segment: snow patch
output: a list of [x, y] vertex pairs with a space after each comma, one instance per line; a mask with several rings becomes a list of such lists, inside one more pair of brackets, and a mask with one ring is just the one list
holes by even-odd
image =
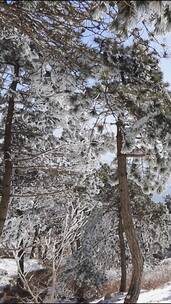
[[170, 303], [171, 301], [171, 282], [170, 284], [165, 286], [162, 288], [160, 288], [141, 293], [139, 298], [138, 303]]
[[[137, 303], [171, 303], [171, 281], [170, 283], [161, 288], [153, 289], [149, 291], [142, 290]], [[113, 294], [113, 295], [109, 300], [105, 300], [103, 301], [104, 298], [98, 299], [100, 300], [95, 300], [92, 302], [90, 303], [124, 303], [124, 299], [126, 295], [126, 292], [125, 294], [121, 293], [115, 293], [117, 294]]]
[[[18, 269], [16, 260], [11, 258], [6, 258], [2, 259], [1, 257], [0, 262], [0, 277], [2, 272], [6, 273], [6, 276], [13, 277], [17, 276]], [[35, 259], [29, 259], [31, 260], [26, 260], [24, 264], [24, 268], [27, 273], [36, 271], [44, 269], [43, 265], [41, 265], [39, 261]]]
[[63, 132], [63, 128], [62, 127], [58, 127], [60, 128], [57, 128], [53, 130], [53, 134], [57, 139], [61, 138]]

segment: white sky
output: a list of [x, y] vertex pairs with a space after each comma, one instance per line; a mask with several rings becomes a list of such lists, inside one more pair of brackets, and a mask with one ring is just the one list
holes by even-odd
[[162, 70], [164, 74], [164, 80], [168, 82], [169, 82], [171, 88], [171, 33], [168, 34], [162, 39], [167, 46], [169, 56], [167, 57], [169, 58], [162, 58], [160, 61], [160, 65]]

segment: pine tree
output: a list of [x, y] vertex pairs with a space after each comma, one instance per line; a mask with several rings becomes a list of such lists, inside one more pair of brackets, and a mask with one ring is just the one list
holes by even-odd
[[[93, 3], [89, 2], [84, 3], [75, 1], [76, 2], [68, 1], [69, 2], [61, 1], [50, 1], [44, 0], [42, 1], [32, 2], [24, 1], [12, 1], [8, 3], [0, 3], [0, 9], [1, 38], [7, 38], [14, 37], [17, 41], [19, 36], [27, 38], [30, 42], [30, 45], [32, 52], [36, 52], [41, 57], [42, 61], [51, 58], [54, 64], [56, 62], [64, 65], [64, 69], [70, 69], [74, 70], [75, 75], [78, 75], [80, 67], [84, 68], [86, 65], [86, 61], [82, 59], [84, 55], [87, 58], [92, 57], [93, 53], [85, 45], [82, 41], [85, 31], [88, 30], [93, 33], [99, 25], [94, 25], [92, 24], [90, 28], [85, 22], [91, 20], [89, 16], [92, 9]], [[81, 79], [81, 74], [79, 76]]]
[[147, 29], [146, 25], [150, 27], [151, 39], [154, 33], [165, 33], [170, 31], [170, 15], [171, 11], [170, 6], [170, 1], [163, 1], [159, 0], [155, 1], [147, 1], [149, 0], [142, 1], [138, 1], [140, 0], [135, 1], [129, 0], [131, 1], [101, 1], [101, 3], [97, 3], [94, 5], [93, 16], [94, 16], [104, 22], [105, 16], [110, 16], [109, 24], [108, 25], [111, 31], [117, 31], [122, 37], [126, 35], [127, 37], [133, 31], [137, 31], [137, 23]]
[[[20, 40], [16, 46], [14, 41], [10, 39], [4, 42], [7, 48], [11, 45], [17, 49], [17, 55], [21, 63], [20, 74], [17, 80], [17, 91], [14, 97], [14, 110], [12, 114], [11, 135], [11, 144], [13, 172], [9, 179], [9, 189], [8, 205], [11, 198], [10, 209], [6, 204], [6, 216], [8, 209], [8, 216], [3, 235], [3, 242], [11, 248], [11, 245], [18, 247], [22, 240], [27, 256], [33, 253], [31, 249], [32, 243], [37, 244], [38, 250], [38, 257], [52, 259], [52, 250], [45, 244], [49, 237], [51, 247], [56, 241], [56, 248], [57, 258], [61, 256], [60, 246], [66, 236], [65, 245], [70, 250], [80, 243], [78, 237], [81, 227], [86, 219], [86, 212], [90, 211], [94, 206], [89, 197], [90, 187], [80, 202], [80, 186], [84, 181], [84, 177], [94, 161], [91, 155], [87, 166], [87, 155], [89, 148], [89, 142], [85, 125], [91, 114], [82, 106], [82, 96], [76, 92], [79, 82], [68, 70], [64, 72], [60, 64], [56, 67], [52, 61], [42, 63], [41, 59], [37, 53], [33, 52], [30, 47], [30, 42], [26, 40], [24, 45]], [[7, 92], [3, 99], [3, 107], [10, 93], [8, 87], [5, 88]], [[7, 115], [2, 111], [2, 127]], [[66, 219], [69, 231], [65, 237], [65, 224]], [[81, 167], [84, 173], [82, 177], [79, 171]], [[2, 54], [6, 51], [3, 43]], [[7, 67], [10, 71], [10, 63]], [[5, 221], [5, 216], [3, 220], [3, 226]]]
[[[117, 136], [118, 176], [120, 183], [120, 206], [121, 214], [120, 221], [127, 236], [128, 244], [132, 253], [134, 267], [132, 281], [126, 301], [135, 302], [138, 297], [142, 272], [142, 259], [139, 246], [135, 234], [131, 212], [127, 174], [127, 170], [131, 172], [131, 176], [138, 181], [139, 185], [143, 185], [145, 191], [149, 190], [147, 186], [156, 187], [159, 172], [164, 179], [169, 172], [170, 151], [169, 147], [170, 135], [170, 99], [162, 82], [161, 72], [158, 68], [158, 59], [150, 48], [149, 41], [144, 41], [134, 32], [135, 39], [131, 46], [125, 47], [119, 38], [114, 41], [107, 39], [102, 41], [96, 50], [85, 46], [82, 41], [84, 37], [82, 30], [95, 30], [97, 37], [102, 28], [116, 27], [116, 20], [125, 14], [123, 21], [124, 27], [127, 28], [126, 10], [131, 18], [139, 2], [130, 1], [129, 8], [119, 1], [101, 1], [99, 5], [90, 1], [86, 4], [74, 2], [50, 2], [46, 1], [36, 2], [14, 1], [10, 4], [2, 3], [0, 9], [2, 30], [1, 35], [1, 55], [2, 87], [1, 91], [2, 109], [2, 128], [4, 135], [2, 162], [3, 167], [2, 178], [1, 222], [0, 233], [2, 232], [11, 195], [13, 198], [11, 215], [16, 212], [19, 219], [25, 221], [25, 215], [20, 216], [20, 212], [25, 204], [28, 212], [28, 201], [34, 205], [30, 210], [29, 216], [34, 212], [33, 223], [36, 229], [37, 225], [42, 225], [39, 230], [42, 235], [47, 233], [47, 229], [54, 228], [53, 237], [57, 231], [60, 241], [56, 248], [59, 258], [62, 256], [60, 247], [66, 230], [62, 223], [65, 218], [78, 222], [74, 229], [68, 233], [66, 242], [74, 253], [80, 247], [80, 235], [79, 221], [84, 222], [87, 204], [91, 211], [95, 204], [83, 185], [88, 171], [92, 171], [96, 165], [95, 159], [101, 152], [110, 148], [114, 149], [113, 139], [116, 134], [105, 134], [103, 123], [110, 112], [114, 118], [114, 122], [117, 126]], [[118, 6], [118, 15], [114, 13], [114, 24], [106, 23], [102, 18], [98, 21], [97, 10], [110, 12]], [[84, 125], [90, 123], [90, 115], [96, 115], [100, 108], [104, 115], [99, 114], [103, 119], [95, 124], [89, 141], [89, 132]], [[95, 86], [83, 92], [86, 77], [92, 76], [94, 72]], [[140, 171], [137, 159], [141, 156], [146, 158], [144, 171]], [[62, 203], [60, 221], [55, 221], [54, 210], [59, 210], [59, 199]], [[93, 188], [92, 193], [96, 192], [96, 187], [90, 178], [91, 182], [87, 189]], [[52, 131], [57, 127], [59, 131], [57, 140]], [[87, 109], [91, 102], [91, 98], [95, 99], [91, 111]], [[28, 240], [34, 239], [34, 229], [31, 229], [32, 236], [27, 235]], [[166, 1], [162, 12], [169, 11]], [[90, 21], [91, 27], [85, 25], [85, 20]], [[84, 204], [80, 206], [81, 191]], [[48, 212], [52, 220], [49, 224]], [[83, 175], [77, 173], [81, 168]], [[19, 15], [23, 23], [18, 22]], [[13, 225], [13, 218], [8, 227]], [[126, 159], [130, 159], [128, 167]], [[42, 214], [37, 216], [41, 208]], [[86, 14], [90, 12], [90, 19]], [[47, 61], [46, 52], [49, 57]], [[72, 173], [70, 167], [74, 168]], [[92, 270], [93, 262], [90, 266]]]
[[[170, 150], [168, 147], [168, 141], [163, 138], [169, 138], [169, 131], [170, 121], [169, 117], [170, 107], [169, 109], [170, 98], [162, 81], [162, 74], [158, 67], [158, 59], [151, 50], [147, 42], [136, 38], [131, 46], [125, 47], [116, 40], [112, 43], [111, 39], [102, 42], [101, 49], [103, 52], [105, 68], [99, 69], [98, 76], [98, 84], [91, 89], [98, 95], [97, 101], [114, 116], [117, 127], [117, 144], [118, 172], [120, 195], [121, 213], [124, 230], [125, 231], [132, 256], [133, 268], [133, 274], [131, 284], [125, 301], [132, 302], [136, 302], [139, 295], [143, 261], [135, 232], [133, 226], [129, 200], [129, 195], [126, 160], [129, 158], [146, 157], [146, 163], [150, 159], [155, 169], [157, 165], [157, 171], [164, 167], [165, 174], [164, 177], [168, 174], [167, 168], [170, 157]], [[151, 179], [153, 190], [155, 186], [155, 181], [158, 177], [150, 165], [150, 170], [146, 169], [144, 175], [147, 180]], [[132, 177], [138, 179], [140, 185], [144, 186], [145, 191], [147, 183], [142, 182], [141, 178], [132, 173]], [[161, 164], [157, 161], [161, 158]], [[167, 150], [167, 155], [163, 152]], [[159, 118], [160, 120], [160, 128], [159, 125]]]

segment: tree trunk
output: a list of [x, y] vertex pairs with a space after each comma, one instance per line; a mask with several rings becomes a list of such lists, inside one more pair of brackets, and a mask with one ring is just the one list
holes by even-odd
[[38, 227], [36, 224], [35, 231], [33, 240], [33, 244], [31, 249], [30, 258], [31, 259], [35, 258], [35, 253], [37, 244], [38, 232]]
[[143, 259], [134, 227], [133, 220], [130, 207], [129, 196], [128, 185], [127, 172], [126, 155], [122, 153], [123, 137], [122, 129], [123, 127], [122, 121], [118, 118], [117, 127], [117, 149], [118, 169], [119, 189], [120, 199], [121, 213], [123, 228], [125, 232], [132, 259], [132, 276], [130, 286], [127, 295], [125, 299], [125, 303], [136, 303], [138, 299], [139, 295], [143, 269]]
[[118, 226], [119, 234], [119, 240], [120, 252], [121, 272], [121, 276], [120, 287], [119, 291], [121, 292], [125, 292], [126, 290], [126, 279], [127, 275], [126, 270], [126, 251], [124, 237], [123, 232], [123, 226], [122, 222], [121, 213], [119, 209], [119, 228]]
[[19, 245], [18, 257], [19, 259], [19, 268], [17, 282], [17, 287], [22, 288], [24, 288], [24, 283], [22, 279], [22, 277], [24, 274], [24, 252], [23, 243], [23, 239], [22, 239]]
[[[10, 199], [11, 182], [12, 172], [11, 148], [12, 138], [12, 123], [14, 111], [15, 96], [12, 92], [11, 94], [13, 95], [8, 98], [8, 107], [6, 119], [5, 124], [4, 146], [4, 171], [2, 183], [2, 195], [0, 205], [0, 236], [1, 236], [6, 218]], [[12, 83], [10, 88], [12, 91], [16, 91], [17, 83], [16, 77], [18, 77], [19, 71], [19, 66], [15, 64], [14, 71], [14, 79]]]

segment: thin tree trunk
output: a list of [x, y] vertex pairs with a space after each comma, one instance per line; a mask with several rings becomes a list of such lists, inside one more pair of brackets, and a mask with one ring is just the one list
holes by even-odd
[[24, 288], [24, 283], [22, 279], [22, 277], [24, 274], [24, 252], [23, 243], [23, 239], [22, 239], [19, 245], [18, 257], [19, 259], [19, 268], [17, 282], [17, 287], [22, 288]]
[[117, 127], [117, 149], [118, 169], [119, 189], [120, 199], [121, 213], [123, 228], [125, 232], [132, 259], [132, 276], [130, 286], [127, 295], [125, 299], [125, 303], [136, 303], [138, 299], [139, 295], [143, 269], [143, 259], [134, 227], [133, 220], [130, 207], [128, 187], [127, 170], [126, 155], [122, 153], [123, 137], [122, 129], [123, 127], [122, 121], [118, 118]]
[[119, 209], [119, 228], [118, 226], [119, 234], [119, 240], [120, 252], [121, 274], [120, 288], [119, 291], [121, 292], [125, 292], [126, 290], [126, 281], [127, 277], [126, 268], [126, 251], [124, 237], [123, 232], [123, 226], [122, 222], [121, 213]]
[[[12, 123], [14, 111], [15, 96], [12, 92], [12, 97], [11, 95], [8, 99], [8, 109], [5, 124], [4, 148], [4, 171], [2, 183], [2, 195], [0, 205], [0, 236], [1, 236], [6, 218], [10, 199], [12, 170], [11, 152], [12, 134]], [[12, 91], [16, 91], [17, 83], [16, 77], [18, 77], [19, 73], [19, 66], [16, 64], [14, 68], [14, 79], [12, 83], [10, 88]]]
[[38, 231], [38, 226], [36, 226], [35, 229], [34, 238], [33, 239], [33, 243], [30, 255], [30, 259], [35, 258], [36, 245], [37, 246], [39, 245], [37, 245]]

